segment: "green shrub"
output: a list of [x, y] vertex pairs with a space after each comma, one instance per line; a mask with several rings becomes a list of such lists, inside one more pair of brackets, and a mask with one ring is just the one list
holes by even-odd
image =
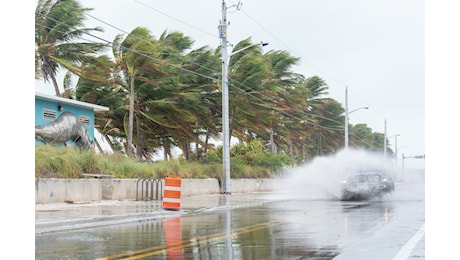
[[[117, 178], [140, 178], [144, 177], [157, 178], [162, 178], [174, 176], [181, 178], [216, 178], [221, 180], [223, 175], [222, 156], [222, 147], [213, 148], [209, 150], [208, 154], [200, 161], [189, 161], [182, 159], [176, 159], [168, 161], [146, 162], [142, 162], [129, 158], [125, 155], [119, 152], [111, 154], [98, 154], [93, 151], [76, 149], [75, 147], [58, 147], [47, 145], [37, 145], [35, 149], [35, 177], [40, 178], [83, 178], [82, 173], [99, 174], [109, 174]], [[270, 177], [290, 161], [288, 157], [281, 155], [274, 155], [262, 149], [259, 143], [253, 143], [249, 145], [239, 145], [233, 152], [231, 160], [231, 178], [262, 178]]]

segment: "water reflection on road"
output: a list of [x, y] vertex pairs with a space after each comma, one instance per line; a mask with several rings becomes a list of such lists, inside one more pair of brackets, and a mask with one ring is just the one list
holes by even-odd
[[[344, 202], [333, 200], [314, 200], [308, 199], [276, 200], [268, 199], [262, 193], [245, 197], [246, 203], [233, 203], [240, 198], [235, 195], [215, 195], [220, 207], [192, 207], [184, 210], [186, 214], [179, 214], [174, 217], [87, 229], [36, 235], [36, 259], [227, 259], [331, 259], [343, 253], [356, 253], [359, 249], [358, 243], [367, 243], [367, 253], [359, 252], [364, 256], [374, 259], [390, 259], [411, 235], [417, 221], [424, 221], [424, 205], [420, 200], [384, 200], [368, 202]], [[407, 234], [400, 234], [396, 239], [393, 230], [400, 230], [400, 226], [407, 228]], [[374, 250], [378, 250], [380, 258], [376, 257]], [[411, 214], [405, 213], [408, 209]]]

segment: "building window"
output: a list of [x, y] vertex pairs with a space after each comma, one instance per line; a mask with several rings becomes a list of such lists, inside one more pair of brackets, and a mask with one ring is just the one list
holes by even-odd
[[56, 111], [47, 109], [44, 109], [43, 111], [43, 115], [44, 119], [51, 120], [55, 120], [56, 118]]
[[79, 120], [82, 124], [89, 125], [90, 125], [90, 117], [86, 116], [80, 116]]

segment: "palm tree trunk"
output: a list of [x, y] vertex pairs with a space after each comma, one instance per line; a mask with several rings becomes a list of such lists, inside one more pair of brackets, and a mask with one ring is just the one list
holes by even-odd
[[167, 145], [164, 141], [163, 145], [164, 149], [163, 150], [163, 157], [164, 159], [162, 160], [166, 161], [168, 160], [167, 158], [168, 154], [167, 149]]
[[50, 76], [54, 87], [56, 96], [59, 97], [61, 96], [58, 84], [54, 74], [51, 74]]
[[197, 139], [195, 143], [195, 159], [198, 160], [199, 160], [200, 154], [199, 150], [200, 150], [198, 142], [199, 141], [199, 137], [197, 137]]
[[274, 141], [274, 132], [272, 128], [270, 131], [270, 142], [271, 150], [272, 154], [276, 154], [276, 147]]
[[133, 131], [133, 125], [134, 105], [134, 76], [132, 73], [131, 76], [130, 89], [130, 93], [129, 102], [130, 100], [129, 106], [129, 110], [128, 129], [128, 145], [127, 149], [128, 157], [132, 157], [133, 153], [132, 149]]
[[94, 142], [95, 142], [97, 148], [101, 154], [104, 154], [105, 153], [101, 146], [100, 145], [96, 138], [94, 138]]
[[170, 160], [172, 156], [171, 155], [171, 146], [169, 140], [167, 138], [163, 138], [163, 139], [162, 143], [163, 141], [164, 153], [164, 159], [165, 161], [169, 161]]
[[138, 160], [143, 160], [143, 154], [145, 141], [144, 140], [144, 131], [141, 129], [139, 120], [137, 117], [136, 119], [137, 137], [136, 152]]
[[322, 141], [321, 134], [318, 133], [318, 137], [319, 135], [318, 139], [317, 154], [319, 156], [321, 156], [323, 153], [322, 145]]
[[183, 150], [184, 156], [187, 161], [190, 159], [190, 154], [189, 147], [188, 138], [189, 137], [185, 136], [183, 146]]
[[205, 141], [204, 150], [204, 155], [208, 154], [207, 153], [208, 147], [209, 138], [211, 133], [209, 129], [208, 129], [206, 133]]

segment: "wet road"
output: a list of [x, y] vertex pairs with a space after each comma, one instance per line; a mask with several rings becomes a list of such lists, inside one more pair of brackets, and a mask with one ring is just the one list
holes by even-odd
[[[354, 259], [424, 259], [424, 240], [425, 206], [423, 184], [401, 184], [395, 193], [380, 200], [363, 202], [343, 202], [329, 198], [287, 197], [276, 194], [248, 194], [214, 195], [184, 198], [182, 211], [166, 212], [158, 202], [141, 202], [143, 206], [137, 205], [137, 213], [129, 215], [132, 221], [123, 223], [122, 218], [108, 226], [96, 226], [52, 232], [39, 232], [36, 223], [35, 255], [37, 259]], [[152, 217], [146, 217], [153, 211], [163, 211], [163, 214]], [[45, 215], [35, 214], [38, 220], [44, 221]]]

